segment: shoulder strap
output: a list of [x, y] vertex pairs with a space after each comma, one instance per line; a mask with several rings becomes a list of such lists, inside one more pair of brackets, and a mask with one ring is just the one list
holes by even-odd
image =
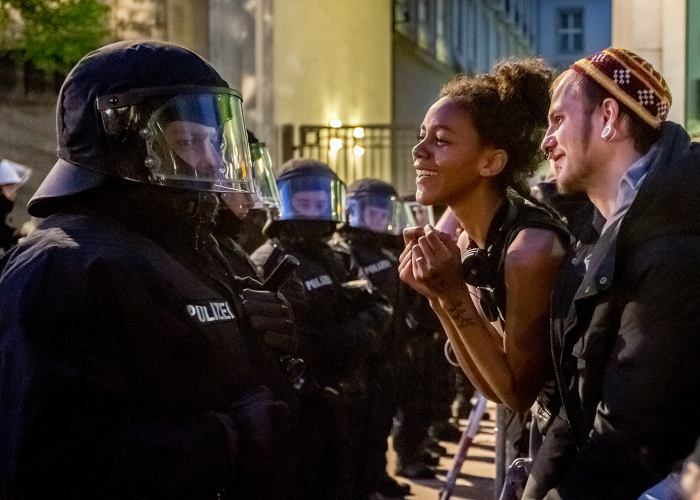
[[495, 292], [498, 306], [504, 313], [506, 302], [506, 297], [504, 277], [504, 267], [507, 250], [521, 230], [528, 228], [538, 228], [550, 230], [556, 233], [566, 246], [570, 244], [571, 236], [565, 224], [557, 215], [517, 194], [509, 192], [508, 198], [513, 214], [509, 224], [503, 224], [504, 237], [499, 239], [498, 248], [494, 247], [490, 252], [497, 260]]

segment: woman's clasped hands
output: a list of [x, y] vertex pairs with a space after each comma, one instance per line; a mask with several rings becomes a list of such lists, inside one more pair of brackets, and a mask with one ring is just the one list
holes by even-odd
[[417, 291], [430, 299], [438, 299], [459, 291], [465, 287], [461, 266], [461, 252], [451, 236], [428, 225], [423, 227], [411, 227], [404, 229], [403, 234], [405, 247], [400, 257], [399, 273], [401, 280], [408, 284]]

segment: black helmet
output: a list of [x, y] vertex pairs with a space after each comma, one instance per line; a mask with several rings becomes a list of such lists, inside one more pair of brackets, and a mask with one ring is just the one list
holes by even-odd
[[396, 191], [392, 185], [379, 179], [365, 178], [356, 181], [350, 185], [347, 191], [346, 200], [347, 225], [352, 228], [368, 230], [374, 233], [396, 235], [401, 234], [403, 228], [413, 224], [412, 214], [404, 209], [404, 205], [399, 199]]
[[88, 54], [69, 73], [59, 93], [57, 108], [58, 161], [28, 204], [29, 213], [42, 218], [52, 212], [55, 201], [100, 186], [110, 179], [122, 179], [189, 190], [223, 192], [254, 192], [251, 163], [242, 111], [241, 95], [227, 84], [213, 68], [197, 54], [174, 44], [152, 41], [127, 41], [109, 45]]
[[279, 191], [281, 204], [279, 217], [280, 221], [293, 220], [314, 220], [336, 222], [342, 222], [344, 218], [345, 185], [331, 169], [325, 163], [311, 159], [293, 159], [284, 163], [280, 168], [277, 174], [277, 184]]
[[315, 241], [330, 237], [335, 230], [338, 222], [343, 221], [344, 211], [345, 185], [325, 163], [311, 159], [292, 159], [281, 165], [277, 171], [277, 184], [280, 196], [280, 213], [268, 209], [268, 219], [263, 229], [263, 235], [270, 237], [278, 237], [288, 241], [295, 240], [304, 240]]

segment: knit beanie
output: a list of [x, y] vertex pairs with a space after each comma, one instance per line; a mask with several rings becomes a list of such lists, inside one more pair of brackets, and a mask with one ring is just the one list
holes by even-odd
[[631, 51], [619, 48], [608, 48], [576, 61], [571, 67], [574, 71], [591, 79], [631, 111], [654, 129], [659, 129], [662, 122], [666, 120], [672, 100], [671, 92], [664, 78], [650, 63]]

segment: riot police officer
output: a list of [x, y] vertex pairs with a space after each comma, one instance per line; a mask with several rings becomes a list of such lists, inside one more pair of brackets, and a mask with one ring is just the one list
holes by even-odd
[[297, 384], [301, 401], [303, 448], [301, 452], [298, 476], [302, 484], [301, 499], [351, 498], [358, 458], [360, 411], [364, 409], [366, 392], [360, 370], [360, 353], [366, 343], [365, 308], [371, 304], [363, 298], [364, 291], [357, 290], [342, 262], [327, 244], [337, 225], [343, 220], [345, 185], [325, 163], [309, 159], [294, 159], [282, 164], [277, 173], [277, 180], [281, 201], [279, 217], [270, 219], [264, 230], [270, 240], [252, 254], [252, 259], [267, 272], [285, 253], [294, 256], [300, 263], [294, 278], [281, 289], [292, 305], [299, 335], [301, 356], [306, 363], [306, 371]]
[[257, 189], [255, 193], [240, 192], [220, 193], [221, 204], [216, 219], [216, 223], [213, 233], [221, 249], [226, 255], [237, 276], [246, 277], [261, 278], [259, 270], [249, 257], [244, 245], [250, 239], [257, 239], [259, 235], [249, 234], [254, 230], [245, 224], [249, 216], [256, 212], [271, 213], [273, 217], [280, 211], [280, 198], [277, 188], [269, 152], [265, 143], [259, 141], [252, 131], [247, 130], [248, 141], [251, 154], [255, 184]]
[[[219, 204], [217, 193], [254, 193], [240, 97], [204, 59], [181, 47], [161, 42], [119, 42], [89, 53], [69, 73], [59, 95], [57, 109], [58, 161], [31, 200], [28, 213], [45, 219], [34, 233], [3, 257], [0, 278], [1, 405], [0, 418], [0, 497], [7, 498], [227, 498], [231, 496], [277, 498], [286, 494], [276, 475], [287, 424], [288, 405], [276, 400], [262, 379], [245, 336], [253, 335], [250, 303], [247, 308], [205, 251]], [[260, 291], [267, 312], [292, 321], [287, 310]]]
[[353, 277], [367, 280], [371, 286], [373, 307], [371, 316], [374, 320], [373, 329], [378, 333], [372, 348], [364, 349], [363, 367], [368, 393], [366, 416], [366, 437], [361, 465], [359, 488], [364, 498], [375, 491], [390, 497], [400, 497], [410, 494], [410, 486], [400, 484], [388, 475], [386, 469], [387, 438], [390, 434], [397, 407], [397, 363], [405, 347], [405, 327], [404, 318], [411, 290], [400, 281], [398, 275], [398, 258], [403, 240], [401, 236], [403, 228], [416, 224], [405, 209], [392, 185], [379, 179], [365, 178], [351, 184], [347, 190], [346, 201], [347, 222], [340, 226], [332, 247], [343, 257]]

